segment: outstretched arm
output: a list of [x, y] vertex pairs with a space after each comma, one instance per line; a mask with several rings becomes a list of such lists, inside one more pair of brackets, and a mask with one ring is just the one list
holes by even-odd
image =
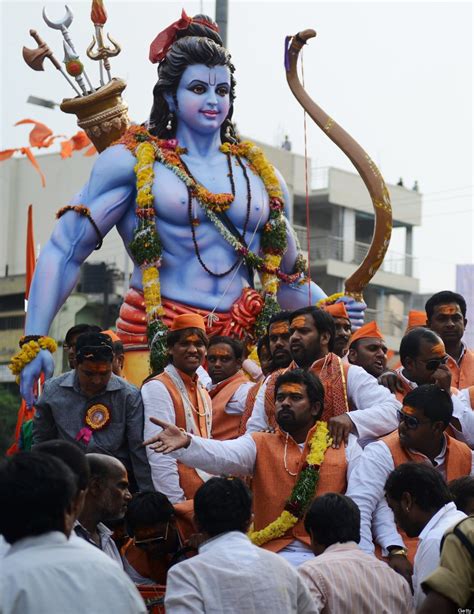
[[256, 446], [253, 438], [248, 434], [233, 440], [222, 441], [192, 436], [183, 431], [173, 424], [165, 422], [150, 416], [150, 421], [164, 430], [145, 441], [143, 445], [150, 446], [155, 452], [165, 454], [174, 453], [173, 457], [188, 466], [200, 469], [212, 474], [250, 475], [253, 473], [256, 457]]
[[[51, 322], [76, 284], [81, 265], [95, 248], [98, 238], [96, 232], [88, 219], [72, 211], [66, 213], [58, 221], [48, 242], [44, 248], [38, 260], [30, 291], [25, 330], [26, 335], [47, 335]], [[88, 207], [101, 235], [105, 236], [113, 226], [117, 224], [131, 205], [135, 187], [134, 166], [134, 158], [122, 145], [106, 149], [99, 157], [95, 165], [89, 182], [80, 194], [83, 202], [77, 203]], [[31, 407], [33, 399], [33, 384], [43, 370], [48, 378], [52, 373], [52, 358], [46, 350], [42, 350], [34, 360], [26, 366], [22, 373], [21, 382], [21, 393]]]

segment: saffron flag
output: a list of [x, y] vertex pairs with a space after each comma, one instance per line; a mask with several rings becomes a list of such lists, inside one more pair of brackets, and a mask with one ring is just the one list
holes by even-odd
[[[27, 221], [26, 254], [26, 269], [25, 292], [25, 298], [27, 301], [34, 272], [36, 260], [35, 255], [35, 246], [33, 228], [33, 209], [31, 203], [28, 208]], [[5, 455], [10, 456], [18, 452], [21, 448], [20, 443], [22, 427], [25, 422], [32, 419], [34, 414], [34, 408], [28, 409], [24, 400], [22, 400], [18, 413], [14, 436], [14, 442], [7, 451]]]

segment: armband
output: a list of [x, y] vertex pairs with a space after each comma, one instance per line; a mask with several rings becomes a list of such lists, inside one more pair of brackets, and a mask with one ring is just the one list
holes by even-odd
[[57, 344], [52, 337], [36, 335], [28, 335], [21, 338], [19, 343], [20, 347], [20, 351], [15, 354], [10, 361], [9, 368], [13, 374], [17, 376], [16, 381], [19, 382], [19, 376], [26, 365], [33, 361], [42, 349], [47, 350], [53, 354], [57, 348]]
[[87, 218], [94, 229], [96, 233], [98, 241], [94, 249], [98, 250], [102, 247], [103, 239], [102, 235], [97, 225], [92, 216], [89, 208], [83, 205], [68, 205], [61, 208], [56, 214], [56, 218], [58, 219], [64, 215], [67, 211], [73, 211], [82, 216]]

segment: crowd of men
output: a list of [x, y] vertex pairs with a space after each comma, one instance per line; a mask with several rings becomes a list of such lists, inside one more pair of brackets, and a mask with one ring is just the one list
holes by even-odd
[[353, 331], [343, 302], [321, 308], [311, 307], [275, 314], [251, 356], [239, 340], [229, 337], [207, 337], [204, 319], [196, 313], [176, 316], [166, 338], [170, 364], [144, 381], [140, 391], [121, 377], [123, 347], [115, 333], [86, 325], [74, 326], [65, 337], [70, 370], [47, 381], [35, 406], [31, 441], [24, 437], [23, 450], [0, 465], [0, 613], [87, 612], [205, 612], [390, 612], [457, 612], [474, 606], [474, 354], [461, 340], [467, 323], [465, 299], [446, 290], [430, 297], [423, 312], [412, 312], [398, 351], [393, 357], [375, 321]]

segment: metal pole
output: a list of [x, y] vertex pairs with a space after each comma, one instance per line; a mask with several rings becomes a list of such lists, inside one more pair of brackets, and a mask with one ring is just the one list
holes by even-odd
[[219, 28], [219, 33], [222, 39], [224, 47], [227, 47], [227, 35], [228, 13], [228, 0], [216, 0], [216, 5], [215, 20]]

